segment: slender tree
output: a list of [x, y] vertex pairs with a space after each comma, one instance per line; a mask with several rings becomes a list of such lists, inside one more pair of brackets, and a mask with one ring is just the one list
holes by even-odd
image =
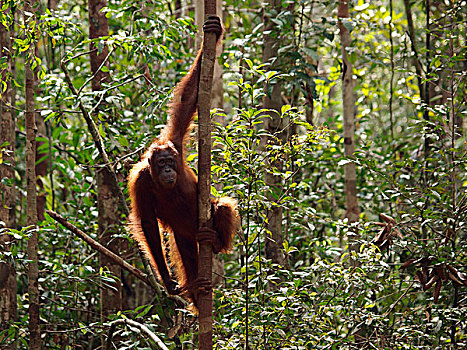
[[[223, 109], [223, 84], [222, 80], [223, 70], [222, 68], [216, 60], [214, 64], [213, 83], [211, 101], [211, 107], [216, 108]], [[195, 0], [195, 24], [198, 29], [198, 31], [195, 36], [195, 51], [198, 51], [201, 46], [202, 40], [202, 27], [204, 23], [204, 5], [203, 0]], [[223, 10], [221, 1], [217, 1], [216, 8], [216, 15], [222, 19]], [[218, 45], [216, 49], [218, 55], [222, 51], [222, 45]]]
[[[15, 125], [14, 114], [11, 108], [12, 102], [12, 86], [11, 81], [12, 69], [12, 61], [10, 53], [10, 27], [13, 22], [12, 18], [13, 14], [9, 7], [3, 12], [7, 19], [5, 26], [0, 22], [0, 57], [6, 61], [5, 68], [1, 70], [1, 81], [6, 84], [6, 88], [1, 95], [0, 112], [0, 145], [3, 145], [0, 151], [0, 179], [8, 179], [9, 182], [1, 180], [0, 185], [0, 221], [4, 223], [7, 228], [13, 228], [15, 221], [14, 212], [16, 197], [15, 189], [13, 181], [14, 176], [15, 130]], [[16, 274], [14, 266], [6, 261], [0, 261], [0, 331], [7, 329], [10, 324], [16, 320], [17, 316], [17, 306], [16, 295], [17, 291]], [[11, 236], [5, 233], [0, 233], [0, 251], [8, 252], [12, 241]], [[5, 0], [0, 1], [0, 7], [3, 7]], [[0, 336], [0, 345], [3, 339]], [[2, 344], [0, 348], [4, 348]]]
[[26, 135], [26, 171], [27, 193], [27, 224], [29, 228], [30, 236], [27, 247], [27, 254], [29, 262], [28, 267], [29, 320], [29, 330], [30, 334], [29, 349], [41, 349], [41, 344], [39, 310], [39, 285], [38, 280], [39, 276], [38, 261], [37, 199], [35, 166], [36, 160], [36, 137], [37, 129], [35, 121], [35, 75], [32, 66], [37, 64], [35, 58], [36, 49], [37, 19], [35, 12], [37, 8], [37, 4], [36, 0], [31, 0], [24, 3], [24, 14], [25, 25], [30, 43], [26, 58], [25, 71], [25, 97], [26, 111], [25, 115]]
[[[212, 108], [223, 109], [224, 104], [223, 103], [223, 67], [219, 64], [217, 60], [215, 60], [213, 80], [212, 95]], [[222, 8], [222, 1], [217, 1], [217, 15], [222, 18], [223, 9]], [[218, 55], [222, 52], [223, 48], [222, 44], [217, 46], [217, 53]], [[219, 120], [220, 116], [216, 121], [223, 123], [226, 122], [223, 120]]]
[[[280, 31], [272, 19], [282, 10], [281, 1], [277, 0], [268, 0], [263, 15], [263, 55], [262, 59], [264, 63], [269, 65], [269, 70], [274, 70], [278, 68], [279, 62], [278, 55], [279, 33]], [[283, 213], [283, 208], [279, 205], [273, 205], [267, 214], [267, 231], [265, 243], [265, 249], [266, 257], [273, 262], [281, 265], [285, 265], [285, 257], [282, 251], [283, 243], [283, 231], [282, 227]], [[280, 82], [276, 81], [270, 87], [266, 87], [266, 93], [263, 100], [263, 108], [269, 110], [265, 119], [265, 128], [271, 134], [275, 134], [279, 135], [279, 139], [271, 139], [266, 142], [282, 142], [286, 134], [280, 130], [284, 127], [281, 115], [282, 99]], [[276, 201], [277, 195], [281, 190], [281, 177], [266, 172], [265, 181], [270, 188], [268, 195], [268, 199], [273, 203]], [[278, 167], [278, 164], [270, 164], [271, 167]]]
[[[211, 183], [210, 179], [211, 173], [211, 149], [212, 145], [211, 136], [211, 122], [210, 115], [212, 83], [216, 50], [216, 37], [215, 33], [205, 33], [203, 43], [204, 47], [200, 75], [198, 98], [199, 142], [198, 183], [198, 193], [199, 227], [212, 227], [210, 193]], [[210, 292], [199, 296], [198, 304], [199, 310], [199, 350], [211, 350], [213, 345], [212, 338], [212, 309], [213, 305], [212, 294], [212, 290]], [[212, 247], [210, 243], [200, 242], [199, 247], [199, 256], [198, 277], [212, 280]], [[204, 0], [204, 7], [205, 18], [216, 13], [216, 0]]]
[[[354, 95], [353, 66], [349, 58], [348, 50], [351, 46], [351, 38], [350, 33], [346, 26], [349, 18], [349, 5], [348, 0], [339, 0], [338, 7], [338, 24], [340, 32], [342, 55], [342, 85], [343, 107], [344, 131], [344, 155], [348, 158], [352, 158], [355, 151], [355, 117], [354, 113], [355, 109]], [[359, 218], [360, 211], [358, 206], [356, 180], [356, 168], [354, 162], [349, 162], [344, 165], [344, 173], [346, 202], [346, 217], [350, 223], [357, 222]]]
[[[119, 218], [119, 199], [118, 190], [110, 172], [106, 167], [100, 167], [97, 171], [97, 187], [99, 239], [101, 244], [113, 251], [119, 251], [118, 241], [111, 237], [118, 231], [116, 229], [120, 223]], [[96, 93], [101, 92], [103, 83], [110, 83], [110, 75], [108, 70], [102, 70], [103, 66], [108, 67], [108, 59], [109, 51], [108, 46], [104, 43], [102, 51], [99, 52], [99, 44], [95, 41], [90, 44], [90, 55], [91, 71], [93, 78], [91, 82], [92, 86], [92, 91]], [[108, 21], [102, 8], [107, 6], [107, 0], [88, 0], [89, 20], [89, 35], [90, 39], [98, 39], [109, 35], [108, 25]], [[122, 309], [121, 285], [120, 281], [113, 284], [112, 288], [101, 288], [102, 321], [110, 314]], [[100, 266], [107, 269], [120, 280], [121, 274], [121, 268], [103, 254], [99, 254]], [[95, 113], [92, 117], [96, 117], [99, 112], [99, 108], [95, 108]]]
[[[44, 215], [46, 207], [46, 194], [43, 179], [47, 176], [48, 168], [48, 162], [47, 160], [48, 152], [40, 149], [44, 142], [45, 141], [40, 141], [36, 141], [36, 163], [35, 170], [37, 186], [37, 215], [39, 222], [45, 219]], [[46, 137], [46, 125], [43, 117], [38, 114], [40, 113], [35, 113], [35, 119], [37, 130], [37, 136], [42, 137]]]
[[404, 0], [404, 4], [407, 21], [408, 31], [411, 43], [413, 62], [417, 76], [417, 80], [420, 96], [423, 101], [426, 101], [425, 94], [425, 90], [423, 82], [422, 67], [419, 57], [418, 52], [416, 40], [415, 27], [414, 28], [412, 9], [411, 5], [410, 0]]
[[[222, 109], [223, 107], [222, 99], [223, 93], [223, 80], [222, 82], [223, 71], [217, 60], [215, 60], [211, 96], [211, 108], [215, 108]], [[200, 49], [202, 42], [202, 38], [204, 19], [204, 4], [203, 0], [195, 0], [195, 24], [198, 29], [197, 33], [195, 35], [195, 53]], [[224, 261], [216, 254], [213, 258], [213, 273], [212, 278], [214, 286], [220, 285], [225, 281], [222, 277], [224, 274]], [[222, 2], [218, 0], [216, 7], [216, 15], [222, 18]], [[216, 56], [218, 56], [223, 46], [218, 44], [216, 48]], [[222, 117], [216, 117], [215, 122], [223, 123], [224, 121]], [[215, 186], [218, 191], [221, 187], [220, 184], [216, 183]]]

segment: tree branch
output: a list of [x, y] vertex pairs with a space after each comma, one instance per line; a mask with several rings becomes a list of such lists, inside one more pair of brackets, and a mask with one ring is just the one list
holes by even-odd
[[[129, 264], [120, 257], [93, 239], [78, 228], [69, 222], [62, 216], [50, 210], [47, 210], [46, 213], [52, 218], [56, 221], [61, 224], [86, 242], [95, 250], [105, 255], [110, 259], [142, 281], [150, 286], [152, 286], [146, 274]], [[158, 284], [160, 291], [162, 287]]]
[[[66, 220], [65, 218], [51, 210], [47, 210], [46, 212], [49, 216], [86, 242], [95, 250], [105, 255], [130, 273], [148, 285], [154, 288], [158, 296], [162, 296], [164, 287], [155, 280], [153, 275], [149, 275], [134, 267], [125, 261], [120, 257], [93, 239], [78, 228]], [[181, 305], [187, 305], [187, 301], [179, 296], [168, 295], [169, 297]]]
[[111, 349], [111, 343], [116, 325], [128, 325], [137, 328], [145, 334], [157, 345], [163, 350], [170, 350], [157, 335], [150, 330], [144, 325], [135, 321], [128, 319], [118, 319], [110, 323], [111, 329], [110, 327], [109, 335], [107, 340], [106, 349]]
[[[79, 94], [73, 84], [69, 72], [66, 67], [66, 64], [69, 60], [62, 59], [61, 63], [61, 67], [65, 75], [66, 82], [76, 99], [83, 116], [86, 121], [93, 140], [103, 161], [103, 164], [111, 176], [112, 181], [118, 190], [119, 199], [125, 215], [129, 216], [130, 212], [124, 195], [118, 183], [118, 180], [115, 172], [110, 162], [104, 147], [103, 141], [96, 125], [94, 121], [79, 97]], [[152, 272], [152, 268], [145, 257], [143, 253], [139, 250], [142, 261], [146, 271], [148, 274], [151, 284], [154, 288], [158, 288], [158, 284]]]
[[120, 202], [126, 216], [128, 216], [130, 212], [123, 192], [118, 184], [118, 182], [116, 174], [110, 163], [109, 159], [104, 147], [103, 141], [98, 130], [97, 126], [91, 116], [87, 110], [79, 97], [79, 94], [72, 82], [69, 72], [66, 67], [66, 61], [62, 59], [61, 66], [63, 71], [65, 75], [65, 79], [69, 87], [76, 99], [83, 116], [87, 124], [92, 137], [95, 144], [103, 161], [103, 165], [104, 165], [111, 175], [112, 179], [119, 191], [118, 191]]

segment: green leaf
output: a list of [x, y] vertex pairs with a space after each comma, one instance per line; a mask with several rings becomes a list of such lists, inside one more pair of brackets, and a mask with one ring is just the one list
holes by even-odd
[[106, 138], [106, 134], [103, 128], [102, 123], [101, 125], [100, 123], [98, 128], [100, 136], [104, 139]]
[[284, 104], [281, 108], [281, 115], [284, 115], [285, 114], [292, 108], [291, 105], [287, 104], [285, 106]]
[[129, 145], [128, 138], [122, 135], [121, 134], [118, 138], [120, 145], [125, 147], [129, 147]]
[[103, 51], [105, 47], [105, 40], [100, 40], [98, 43], [97, 50], [98, 48], [98, 55], [100, 55]]

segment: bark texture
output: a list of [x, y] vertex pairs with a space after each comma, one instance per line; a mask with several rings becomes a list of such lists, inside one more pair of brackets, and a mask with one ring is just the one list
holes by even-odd
[[[214, 65], [214, 70], [212, 83], [211, 100], [210, 104], [211, 108], [223, 109], [223, 70], [216, 58]], [[204, 20], [204, 5], [203, 0], [195, 0], [195, 24], [199, 31], [195, 35], [195, 51], [197, 52], [201, 46], [202, 42], [202, 36]], [[224, 263], [218, 255], [213, 255], [213, 273], [212, 278], [213, 286], [218, 286], [224, 284], [224, 278], [220, 277], [224, 275]], [[222, 2], [217, 0], [216, 9], [216, 15], [222, 19]], [[218, 57], [222, 51], [222, 44], [217, 44], [216, 49], [216, 57]], [[223, 117], [218, 117], [216, 116], [214, 121], [224, 124], [225, 121]], [[221, 187], [220, 184], [215, 184], [216, 189], [220, 191]]]
[[[108, 21], [101, 9], [107, 6], [107, 0], [88, 0], [89, 24], [89, 35], [90, 39], [96, 39], [101, 37], [105, 37], [109, 35], [108, 25]], [[93, 91], [97, 91], [101, 90], [103, 82], [108, 83], [110, 80], [110, 75], [108, 71], [106, 72], [99, 70], [99, 68], [107, 56], [109, 52], [107, 45], [103, 45], [102, 52], [99, 53], [99, 50], [92, 51], [90, 54], [91, 71], [93, 75], [95, 75], [91, 82]], [[98, 49], [98, 43], [90, 43], [90, 50]]]
[[[353, 90], [354, 86], [353, 75], [353, 66], [349, 59], [348, 50], [351, 45], [351, 38], [349, 30], [345, 27], [344, 23], [349, 17], [348, 0], [339, 0], [338, 7], [338, 12], [339, 26], [342, 50], [342, 71], [343, 69], [342, 82], [343, 110], [344, 128], [344, 155], [348, 158], [352, 158], [355, 151], [355, 113], [354, 115], [355, 108], [354, 95]], [[360, 211], [358, 206], [356, 180], [356, 168], [354, 163], [346, 163], [344, 167], [345, 193], [346, 197], [346, 210], [345, 217], [348, 218], [349, 223], [358, 222]]]
[[[211, 108], [223, 109], [223, 83], [222, 79], [223, 75], [223, 68], [219, 64], [217, 60], [215, 60], [214, 67], [213, 79], [212, 83], [211, 102]], [[202, 43], [202, 29], [204, 22], [205, 15], [204, 14], [204, 7], [203, 0], [195, 0], [195, 24], [199, 31], [195, 35], [195, 49], [196, 53], [200, 48]], [[223, 15], [222, 1], [217, 1], [215, 14], [222, 19]], [[222, 45], [217, 45], [216, 50], [216, 56], [219, 56], [223, 49]], [[215, 120], [219, 122], [223, 122], [223, 120]]]
[[[39, 221], [43, 221], [45, 218], [44, 214], [46, 207], [46, 194], [44, 186], [43, 180], [46, 176], [48, 171], [48, 163], [47, 158], [43, 158], [48, 155], [48, 151], [40, 151], [39, 148], [45, 143], [42, 141], [36, 141], [36, 160], [44, 159], [36, 163], [35, 170], [37, 186], [37, 216]], [[37, 137], [46, 137], [46, 126], [43, 118], [37, 112], [35, 118], [37, 130]]]
[[39, 350], [41, 345], [39, 313], [38, 254], [37, 206], [36, 179], [35, 169], [36, 155], [36, 138], [37, 130], [35, 120], [35, 75], [31, 67], [32, 61], [34, 59], [36, 43], [36, 28], [32, 24], [36, 19], [34, 13], [37, 6], [35, 0], [25, 1], [24, 10], [24, 16], [27, 29], [33, 33], [32, 38], [33, 41], [30, 46], [26, 60], [25, 71], [25, 97], [26, 111], [25, 115], [26, 135], [26, 171], [27, 193], [27, 224], [30, 229], [30, 236], [27, 247], [27, 255], [30, 262], [28, 265], [28, 283], [29, 305], [29, 330], [30, 334], [29, 345], [29, 349]]
[[[265, 245], [265, 251], [266, 257], [274, 263], [281, 265], [285, 265], [285, 257], [282, 250], [283, 244], [283, 232], [282, 228], [283, 210], [280, 205], [273, 205], [277, 196], [273, 195], [281, 192], [281, 178], [266, 172], [265, 181], [270, 188], [268, 195], [269, 202], [273, 204], [268, 212], [267, 231]], [[281, 9], [281, 1], [277, 0], [268, 0], [263, 19], [264, 28], [263, 35], [263, 40], [264, 44], [263, 51], [263, 63], [270, 64], [269, 70], [278, 70], [278, 59], [279, 31], [271, 19], [271, 17], [276, 15]], [[273, 82], [272, 88], [267, 88], [267, 92], [263, 100], [263, 108], [272, 110], [265, 119], [265, 129], [271, 133], [275, 133], [283, 128], [283, 121], [280, 114], [282, 105], [281, 84], [278, 82]], [[278, 140], [269, 140], [266, 142], [280, 142], [285, 135], [281, 133]], [[279, 167], [279, 165], [270, 163], [270, 167]]]
[[[1, 71], [1, 80], [7, 83], [7, 88], [2, 94], [0, 108], [0, 145], [8, 143], [3, 149], [0, 149], [1, 154], [0, 157], [0, 179], [14, 179], [14, 167], [15, 161], [14, 157], [15, 147], [15, 126], [14, 115], [10, 107], [12, 103], [12, 89], [10, 78], [12, 73], [11, 64], [11, 57], [9, 53], [10, 47], [10, 30], [0, 22], [0, 57], [6, 59], [6, 68]], [[16, 272], [13, 265], [5, 261], [0, 261], [0, 331], [7, 329], [12, 322], [16, 321], [17, 315], [17, 306], [16, 295], [17, 291]], [[6, 227], [13, 228], [15, 223], [14, 211], [16, 198], [14, 183], [9, 184], [0, 183], [0, 221], [4, 223]], [[12, 240], [10, 235], [4, 234], [0, 234], [0, 251], [8, 251]], [[5, 349], [10, 345], [0, 345], [1, 349]], [[5, 12], [7, 16], [11, 13], [8, 8]], [[3, 7], [3, 1], [0, 1], [0, 7]], [[0, 336], [0, 344], [3, 342]]]
[[[215, 33], [205, 33], [203, 42], [204, 48], [203, 52], [198, 95], [198, 110], [199, 130], [198, 141], [199, 152], [198, 175], [198, 197], [199, 223], [200, 227], [212, 227], [211, 212], [210, 189], [211, 183], [210, 179], [211, 171], [211, 121], [210, 116], [212, 84], [216, 51], [216, 37]], [[209, 350], [213, 348], [212, 335], [212, 309], [213, 305], [212, 290], [208, 293], [200, 295], [198, 300], [199, 316], [199, 350]], [[199, 256], [198, 277], [212, 280], [212, 246], [208, 243], [201, 243], [199, 246]], [[204, 5], [205, 18], [216, 13], [216, 0], [205, 0]]]
[[[118, 242], [112, 238], [114, 234], [118, 233], [119, 217], [119, 193], [115, 183], [112, 178], [112, 173], [105, 167], [101, 167], [97, 172], [97, 187], [99, 240], [101, 244], [113, 252], [120, 251]], [[96, 92], [102, 90], [102, 83], [110, 83], [110, 75], [108, 71], [102, 71], [101, 66], [108, 64], [104, 63], [109, 52], [108, 46], [104, 44], [101, 52], [98, 50], [92, 51], [100, 46], [96, 43], [91, 43], [90, 48], [91, 52], [90, 54], [91, 72], [93, 76], [91, 83], [92, 91]], [[108, 21], [101, 9], [107, 6], [107, 0], [88, 0], [89, 20], [89, 33], [90, 39], [96, 39], [102, 37], [108, 36]], [[101, 312], [102, 320], [105, 320], [108, 315], [116, 312], [122, 309], [122, 292], [121, 283], [118, 281], [111, 286], [115, 289], [105, 288], [101, 288]], [[99, 254], [100, 266], [110, 271], [117, 279], [121, 280], [121, 268], [105, 255], [101, 253]], [[94, 117], [98, 114], [98, 110], [94, 115], [90, 117]]]

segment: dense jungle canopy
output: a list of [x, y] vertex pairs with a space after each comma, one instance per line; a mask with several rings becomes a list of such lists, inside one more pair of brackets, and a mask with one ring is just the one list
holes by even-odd
[[[201, 169], [212, 175], [211, 197], [234, 197], [241, 222], [231, 254], [217, 254], [213, 261], [213, 348], [217, 349], [467, 349], [467, 19], [466, 0], [217, 0], [217, 13], [225, 27], [222, 42], [217, 48], [211, 98], [212, 138], [211, 165], [200, 162]], [[169, 120], [169, 106], [176, 84], [186, 75], [202, 43], [204, 4], [198, 0], [67, 0], [0, 0], [0, 95], [0, 349], [198, 349], [198, 319], [183, 296], [170, 296], [155, 277], [129, 230], [128, 174]], [[183, 153], [189, 167], [198, 173], [198, 120]], [[170, 264], [187, 254], [170, 245], [171, 229], [161, 226], [162, 255]], [[187, 195], [177, 190], [167, 196], [176, 203]], [[183, 220], [187, 207], [170, 214]], [[143, 195], [153, 196], [155, 187], [151, 184]]]

